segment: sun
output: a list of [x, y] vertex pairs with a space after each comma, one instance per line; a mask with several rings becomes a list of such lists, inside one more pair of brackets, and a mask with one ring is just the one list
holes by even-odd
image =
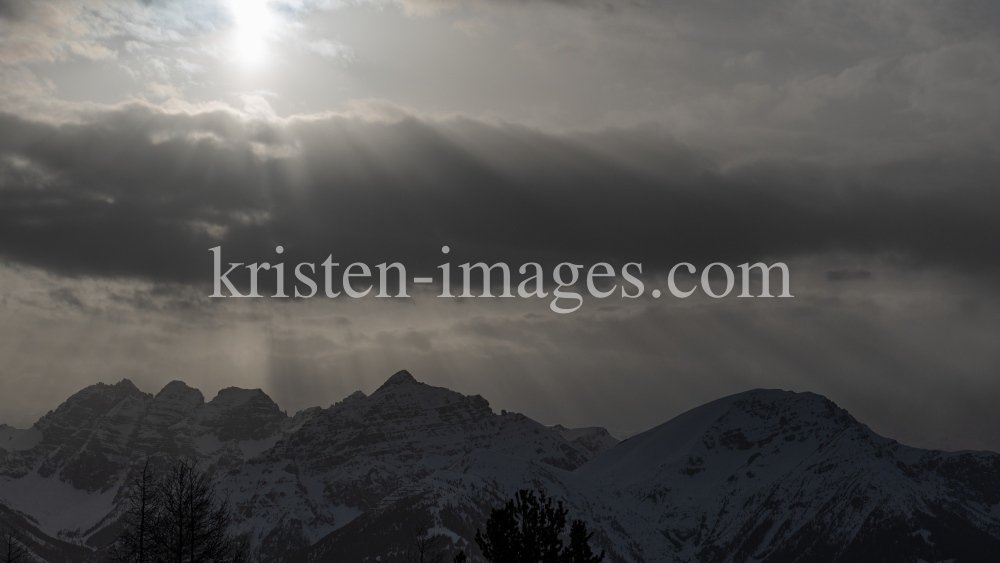
[[266, 60], [268, 55], [268, 44], [277, 22], [276, 16], [268, 6], [266, 0], [230, 0], [228, 7], [232, 14], [234, 21], [232, 44], [235, 59], [247, 66], [257, 66]]

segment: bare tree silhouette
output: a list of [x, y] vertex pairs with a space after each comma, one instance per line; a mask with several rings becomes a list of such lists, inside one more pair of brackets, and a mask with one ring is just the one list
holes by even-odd
[[157, 477], [148, 462], [132, 482], [123, 527], [109, 554], [115, 563], [248, 563], [250, 559], [250, 545], [248, 536], [230, 534], [232, 520], [228, 500], [218, 498], [207, 475], [192, 462], [182, 461], [175, 464], [161, 477]]
[[183, 461], [172, 466], [160, 486], [160, 510], [156, 528], [157, 543], [164, 552], [158, 559], [166, 563], [243, 563], [249, 561], [249, 544], [245, 536], [232, 536], [229, 532], [231, 521], [228, 500], [218, 498], [206, 474], [198, 470], [194, 463]]
[[147, 457], [141, 471], [131, 479], [126, 495], [126, 510], [122, 522], [122, 528], [115, 543], [110, 550], [110, 559], [115, 563], [151, 563], [157, 560], [157, 546], [154, 535], [160, 508], [160, 484]]
[[0, 563], [27, 563], [29, 556], [28, 550], [20, 540], [18, 534], [13, 529], [5, 528], [0, 533]]
[[407, 563], [443, 563], [445, 555], [441, 550], [441, 545], [445, 537], [440, 534], [432, 534], [429, 532], [430, 526], [430, 522], [422, 522], [412, 534], [409, 548], [407, 551]]

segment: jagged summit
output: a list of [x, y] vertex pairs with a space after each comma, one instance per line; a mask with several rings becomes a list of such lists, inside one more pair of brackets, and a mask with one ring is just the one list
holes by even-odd
[[396, 387], [408, 384], [419, 385], [423, 383], [417, 381], [407, 370], [400, 370], [387, 379], [376, 391], [376, 393], [385, 389]]
[[173, 404], [182, 409], [187, 410], [197, 407], [205, 402], [204, 396], [200, 390], [191, 387], [182, 381], [176, 380], [170, 382], [157, 393], [154, 398], [154, 403], [165, 404]]
[[219, 391], [216, 396], [208, 404], [219, 406], [238, 406], [254, 400], [273, 404], [273, 400], [259, 388], [255, 389], [247, 389], [236, 387], [228, 387]]
[[60, 407], [96, 400], [101, 401], [114, 401], [132, 395], [148, 395], [139, 390], [130, 379], [123, 379], [117, 383], [109, 384], [101, 382], [88, 386], [69, 397]]
[[111, 386], [114, 387], [130, 391], [139, 391], [138, 387], [128, 378], [124, 378], [117, 383]]
[[352, 393], [340, 401], [336, 402], [333, 406], [334, 407], [345, 404], [355, 401], [360, 400], [367, 398], [367, 394], [359, 390]]
[[187, 415], [203, 405], [205, 401], [201, 391], [193, 388], [181, 381], [172, 381], [162, 388], [153, 399], [147, 410], [146, 415], [143, 419], [143, 424], [150, 427], [167, 428], [179, 422]]
[[165, 385], [157, 394], [157, 396], [164, 394], [188, 394], [196, 391], [198, 395], [202, 395], [200, 390], [189, 386], [186, 382], [179, 380], [173, 380]]
[[129, 380], [124, 379], [115, 384], [98, 383], [87, 387], [71, 396], [54, 410], [48, 413], [37, 421], [34, 426], [45, 433], [64, 436], [72, 433], [83, 427], [89, 427], [99, 418], [105, 415], [118, 404], [129, 399], [140, 401], [148, 400], [151, 396], [141, 391]]

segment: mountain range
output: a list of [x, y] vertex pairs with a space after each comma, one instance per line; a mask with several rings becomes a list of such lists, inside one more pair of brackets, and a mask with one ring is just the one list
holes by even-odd
[[997, 561], [1000, 554], [1000, 455], [990, 452], [946, 452], [915, 449], [878, 435], [829, 400], [817, 394], [757, 389], [712, 401], [620, 443], [603, 428], [547, 427], [519, 413], [494, 413], [486, 399], [423, 384], [401, 370], [370, 395], [358, 391], [328, 408], [313, 407], [288, 416], [262, 390], [225, 389], [207, 403], [201, 392], [175, 380], [153, 396], [127, 381], [86, 387], [25, 430], [0, 425], [0, 524], [13, 528], [40, 562], [99, 562], [116, 534], [123, 504], [123, 484], [148, 458], [162, 464], [182, 459], [197, 461], [232, 505], [237, 529], [250, 534], [259, 563], [405, 561], [414, 534], [423, 529], [440, 536], [440, 548], [449, 557], [462, 550], [474, 561], [483, 561], [473, 538], [493, 510], [521, 489], [539, 490], [563, 502], [571, 518], [585, 520], [594, 535], [590, 543], [614, 563], [875, 562]]

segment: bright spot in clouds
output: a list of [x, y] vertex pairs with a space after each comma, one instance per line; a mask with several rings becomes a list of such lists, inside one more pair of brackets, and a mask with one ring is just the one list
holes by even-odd
[[267, 7], [267, 0], [230, 0], [229, 7], [234, 19], [233, 42], [233, 47], [235, 58], [246, 65], [253, 66], [263, 62], [267, 55], [269, 37], [273, 32], [277, 22], [275, 14]]

